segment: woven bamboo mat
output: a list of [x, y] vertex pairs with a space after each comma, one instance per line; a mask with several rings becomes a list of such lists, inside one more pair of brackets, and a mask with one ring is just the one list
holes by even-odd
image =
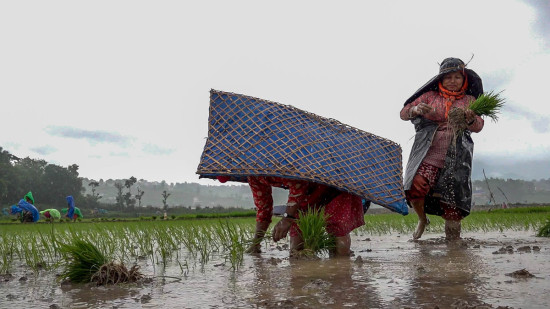
[[219, 176], [231, 176], [230, 181], [246, 182], [246, 176], [253, 175], [286, 177], [312, 181], [335, 187], [341, 190], [353, 193], [398, 213], [407, 214], [408, 210], [405, 200], [403, 188], [401, 147], [392, 141], [341, 123], [336, 120], [326, 118], [286, 105], [240, 94], [211, 90], [210, 95], [210, 110], [208, 126], [208, 136], [197, 171], [200, 178], [215, 178]]

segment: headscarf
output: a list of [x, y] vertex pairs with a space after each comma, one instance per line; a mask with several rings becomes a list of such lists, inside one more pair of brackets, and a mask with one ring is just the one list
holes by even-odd
[[36, 203], [35, 202], [34, 198], [31, 191], [29, 191], [24, 197], [24, 198], [28, 198], [30, 199], [32, 204]]
[[468, 82], [466, 86], [465, 95], [471, 95], [476, 98], [483, 93], [483, 88], [482, 81], [478, 74], [465, 66], [467, 65], [460, 59], [450, 57], [443, 60], [440, 65], [439, 72], [420, 88], [410, 97], [405, 101], [404, 105], [411, 103], [423, 94], [429, 91], [438, 91], [438, 85], [441, 77], [450, 72], [461, 71]]

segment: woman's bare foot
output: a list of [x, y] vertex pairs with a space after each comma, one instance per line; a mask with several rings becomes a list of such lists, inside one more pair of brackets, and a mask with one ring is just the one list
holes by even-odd
[[424, 232], [426, 226], [429, 225], [430, 222], [428, 218], [422, 219], [419, 218], [419, 220], [415, 231], [413, 234], [413, 239], [416, 240], [420, 238]]

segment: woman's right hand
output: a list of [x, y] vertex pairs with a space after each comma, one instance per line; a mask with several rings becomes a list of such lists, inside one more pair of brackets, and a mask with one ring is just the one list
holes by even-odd
[[282, 239], [286, 237], [290, 228], [292, 224], [292, 219], [282, 218], [275, 226], [272, 235], [274, 243], [275, 242], [277, 242]]
[[433, 108], [427, 104], [425, 103], [419, 103], [418, 105], [411, 108], [410, 113], [411, 118], [413, 118], [418, 116], [422, 116], [433, 111]]

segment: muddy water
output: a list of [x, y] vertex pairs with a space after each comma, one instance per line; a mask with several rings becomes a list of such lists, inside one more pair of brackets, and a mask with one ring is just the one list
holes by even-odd
[[141, 284], [100, 287], [57, 283], [54, 273], [14, 272], [12, 277], [0, 277], [0, 308], [275, 308], [435, 308], [525, 308], [550, 308], [550, 239], [534, 237], [534, 232], [505, 231], [505, 232], [465, 234], [463, 240], [451, 243], [444, 241], [439, 234], [425, 234], [421, 241], [412, 242], [409, 235], [354, 235], [352, 245], [355, 255], [350, 258], [323, 258], [316, 260], [303, 260], [289, 259], [287, 251], [274, 245], [264, 248], [264, 253], [254, 256], [247, 255], [243, 266], [235, 272], [230, 269], [231, 265], [216, 257], [203, 267], [190, 264], [183, 274], [179, 265], [170, 265], [162, 270], [143, 261], [142, 270], [150, 280]]

